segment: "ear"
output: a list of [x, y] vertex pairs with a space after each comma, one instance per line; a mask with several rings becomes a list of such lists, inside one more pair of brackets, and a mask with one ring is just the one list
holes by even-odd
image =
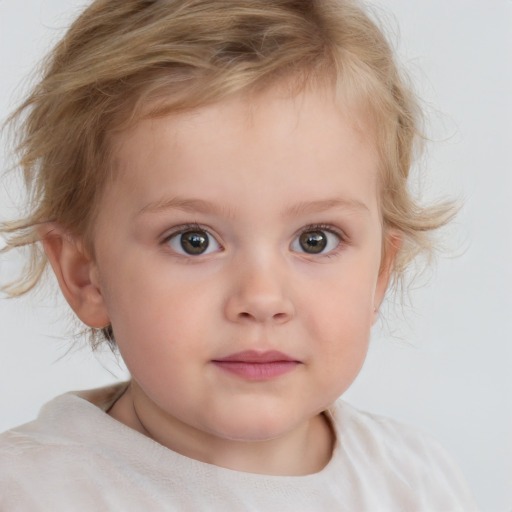
[[388, 287], [395, 259], [402, 245], [403, 237], [401, 232], [394, 230], [388, 232], [385, 236], [381, 265], [379, 271], [374, 299], [374, 307], [372, 323], [374, 324], [378, 318], [378, 312]]
[[93, 260], [86, 252], [81, 238], [71, 234], [68, 230], [56, 223], [46, 223], [39, 228], [38, 234], [50, 263], [57, 278], [61, 291], [69, 304], [76, 314], [86, 325], [96, 328], [106, 327], [110, 322], [100, 289], [97, 268]]

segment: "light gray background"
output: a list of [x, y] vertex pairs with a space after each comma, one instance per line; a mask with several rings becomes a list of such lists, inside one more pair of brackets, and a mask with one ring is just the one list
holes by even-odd
[[[512, 186], [512, 91], [512, 2], [508, 0], [373, 0], [378, 9], [385, 9], [390, 24], [401, 29], [396, 39], [401, 58], [411, 71], [431, 119], [429, 133], [435, 141], [427, 147], [427, 158], [421, 165], [429, 174], [422, 180], [424, 197], [450, 196], [463, 199], [464, 207], [449, 233], [450, 247], [459, 257], [441, 259], [427, 284], [411, 293], [412, 306], [405, 306], [403, 318], [399, 310], [375, 330], [367, 364], [345, 398], [360, 407], [411, 423], [439, 438], [461, 466], [483, 511], [512, 511]], [[44, 297], [16, 300], [0, 300], [0, 431], [34, 418], [42, 403], [67, 390], [96, 387], [127, 376], [124, 371], [108, 354], [93, 357], [87, 349], [68, 351], [70, 340], [63, 305]], [[21, 97], [23, 80], [84, 4], [77, 0], [0, 0], [0, 118], [4, 118]], [[10, 204], [17, 193], [0, 183], [0, 220], [16, 215]], [[20, 265], [14, 255], [0, 258], [1, 277], [5, 281]], [[2, 171], [8, 165], [1, 152]]]

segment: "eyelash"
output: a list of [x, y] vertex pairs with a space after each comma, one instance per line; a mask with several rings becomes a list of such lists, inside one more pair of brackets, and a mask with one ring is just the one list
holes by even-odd
[[192, 223], [188, 224], [181, 225], [175, 228], [171, 232], [166, 234], [160, 243], [163, 245], [169, 244], [169, 243], [173, 238], [188, 232], [203, 232], [207, 233], [210, 237], [214, 239], [218, 245], [222, 248], [222, 245], [219, 241], [217, 235], [212, 234], [212, 229], [206, 226], [199, 224]]
[[[305, 226], [298, 231], [294, 236], [290, 247], [295, 244], [302, 234], [316, 231], [328, 233], [336, 236], [339, 240], [337, 246], [325, 253], [321, 252], [316, 254], [303, 251], [295, 251], [300, 254], [321, 257], [331, 257], [336, 255], [340, 249], [347, 244], [349, 240], [346, 234], [342, 231], [327, 224], [314, 224]], [[162, 239], [161, 244], [166, 246], [174, 238], [184, 233], [197, 231], [206, 233], [213, 238], [220, 248], [223, 249], [222, 245], [218, 240], [218, 236], [211, 234], [211, 228], [198, 224], [186, 224], [178, 227]], [[193, 254], [184, 254], [174, 251], [178, 256], [195, 257]], [[200, 256], [201, 254], [195, 255]]]
[[300, 235], [304, 233], [318, 231], [329, 233], [335, 235], [339, 240], [337, 245], [331, 250], [325, 253], [312, 254], [305, 252], [301, 252], [301, 254], [319, 257], [323, 257], [328, 258], [335, 256], [341, 249], [349, 243], [349, 239], [345, 232], [329, 224], [312, 224], [304, 227], [299, 230], [294, 236], [294, 241], [297, 240]]

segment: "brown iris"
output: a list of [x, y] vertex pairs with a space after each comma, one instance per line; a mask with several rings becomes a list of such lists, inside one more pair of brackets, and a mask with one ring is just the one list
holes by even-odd
[[180, 243], [184, 251], [189, 254], [193, 255], [197, 255], [201, 254], [205, 252], [209, 245], [209, 241], [207, 233], [203, 231], [188, 231], [181, 234]]
[[321, 231], [308, 231], [301, 234], [299, 238], [299, 242], [302, 249], [306, 252], [311, 254], [315, 254], [320, 253], [324, 250], [327, 245], [327, 238], [325, 233]]

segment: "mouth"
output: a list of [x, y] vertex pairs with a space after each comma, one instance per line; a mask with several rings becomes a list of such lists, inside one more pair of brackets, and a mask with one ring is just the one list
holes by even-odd
[[276, 378], [292, 371], [303, 363], [288, 355], [277, 351], [267, 351], [263, 352], [253, 351], [245, 351], [229, 355], [229, 356], [211, 361], [218, 368], [233, 375], [247, 380], [262, 381]]

